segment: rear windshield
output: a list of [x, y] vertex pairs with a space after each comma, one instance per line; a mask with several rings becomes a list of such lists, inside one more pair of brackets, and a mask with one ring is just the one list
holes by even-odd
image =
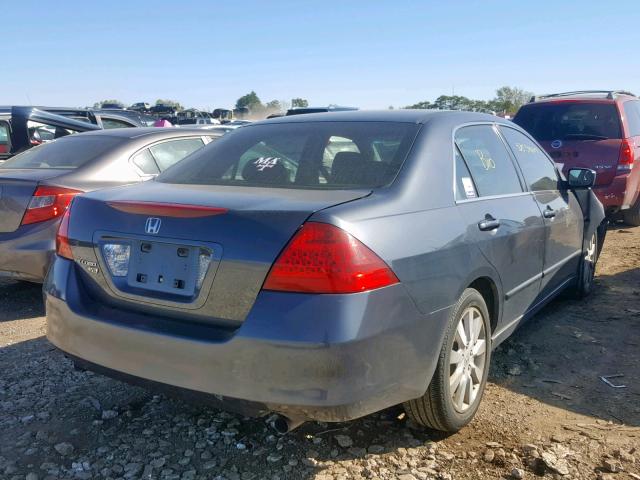
[[537, 141], [567, 140], [588, 140], [621, 139], [621, 130], [619, 116], [616, 106], [612, 103], [580, 103], [542, 103], [523, 107], [517, 114], [513, 121], [531, 133]]
[[252, 186], [287, 188], [337, 189], [356, 188], [375, 188], [391, 183], [400, 169], [419, 128], [417, 124], [382, 122], [303, 122], [286, 124], [264, 124], [241, 128], [193, 154], [158, 177], [156, 181], [184, 184]]
[[123, 141], [123, 138], [104, 136], [74, 136], [62, 138], [30, 149], [13, 157], [0, 165], [0, 169], [30, 169], [49, 168], [72, 169], [79, 167], [103, 154]]

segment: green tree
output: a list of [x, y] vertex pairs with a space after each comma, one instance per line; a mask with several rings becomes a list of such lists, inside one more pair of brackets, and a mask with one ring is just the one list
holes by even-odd
[[291, 100], [291, 104], [292, 108], [307, 108], [309, 105], [307, 100], [302, 98], [294, 98]]
[[173, 100], [165, 99], [157, 99], [155, 103], [157, 105], [167, 105], [172, 107], [176, 110], [178, 111], [183, 110], [183, 106], [178, 102]]
[[278, 100], [273, 100], [266, 103], [265, 107], [267, 110], [276, 111], [281, 111], [283, 110], [281, 102]]
[[250, 110], [253, 111], [259, 110], [264, 108], [260, 100], [255, 91], [251, 91], [251, 92], [239, 98], [236, 102], [236, 109], [240, 109], [246, 107]]
[[93, 108], [97, 109], [102, 108], [103, 103], [104, 104], [117, 104], [120, 108], [124, 108], [124, 103], [118, 100], [105, 100], [94, 103]]
[[504, 86], [496, 90], [496, 97], [490, 102], [493, 108], [492, 109], [499, 113], [508, 114], [513, 114], [533, 96], [534, 93], [515, 87]]

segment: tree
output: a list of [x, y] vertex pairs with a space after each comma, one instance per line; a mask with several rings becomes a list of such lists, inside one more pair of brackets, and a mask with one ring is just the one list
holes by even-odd
[[278, 111], [282, 111], [282, 106], [280, 101], [276, 100], [273, 100], [266, 103], [265, 108], [268, 110]]
[[104, 104], [117, 104], [120, 108], [124, 108], [124, 103], [118, 100], [105, 100], [94, 103], [93, 108], [97, 109], [102, 108], [103, 103]]
[[294, 98], [291, 100], [291, 104], [292, 108], [307, 108], [309, 104], [307, 100], [302, 98]]
[[521, 89], [516, 87], [503, 86], [496, 91], [496, 98], [491, 102], [494, 110], [501, 113], [508, 114], [513, 114], [533, 96], [533, 93]]
[[182, 105], [178, 102], [173, 100], [165, 99], [157, 99], [155, 103], [157, 105], [161, 105], [159, 104], [166, 105], [172, 107], [177, 111], [183, 110], [183, 109]]
[[260, 100], [255, 91], [251, 91], [250, 93], [243, 96], [239, 98], [236, 102], [236, 109], [248, 108], [249, 110], [254, 111], [264, 108]]

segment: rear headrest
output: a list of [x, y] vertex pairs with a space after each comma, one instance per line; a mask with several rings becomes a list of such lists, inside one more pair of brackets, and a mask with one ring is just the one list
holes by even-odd
[[341, 185], [356, 185], [360, 184], [379, 185], [384, 182], [387, 164], [379, 161], [367, 160], [361, 153], [353, 152], [340, 152], [335, 155], [331, 170], [333, 183]]
[[242, 174], [243, 179], [251, 183], [266, 184], [276, 184], [285, 185], [290, 183], [289, 174], [281, 159], [276, 157], [259, 157], [248, 162], [243, 169]]

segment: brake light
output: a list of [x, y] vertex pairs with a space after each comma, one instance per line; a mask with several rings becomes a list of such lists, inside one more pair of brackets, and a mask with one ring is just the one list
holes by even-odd
[[180, 204], [160, 202], [138, 201], [113, 201], [107, 202], [109, 206], [117, 210], [127, 213], [143, 215], [150, 215], [180, 218], [196, 218], [219, 215], [227, 213], [228, 209], [224, 208], [195, 205]]
[[335, 226], [323, 223], [308, 222], [296, 233], [272, 267], [262, 289], [276, 291], [341, 294], [362, 292], [398, 283], [398, 279], [385, 262], [361, 242], [345, 231]]
[[622, 141], [619, 157], [618, 165], [617, 169], [617, 173], [627, 173], [631, 171], [633, 167], [634, 161], [634, 151], [633, 147], [631, 143], [627, 138]]
[[68, 259], [73, 260], [73, 255], [69, 241], [68, 234], [70, 215], [70, 209], [68, 208], [65, 212], [60, 223], [56, 236], [56, 253], [60, 256]]
[[52, 186], [41, 186], [37, 188], [32, 197], [22, 220], [22, 225], [27, 225], [53, 219], [62, 215], [69, 205], [74, 196], [82, 192], [76, 190]]

